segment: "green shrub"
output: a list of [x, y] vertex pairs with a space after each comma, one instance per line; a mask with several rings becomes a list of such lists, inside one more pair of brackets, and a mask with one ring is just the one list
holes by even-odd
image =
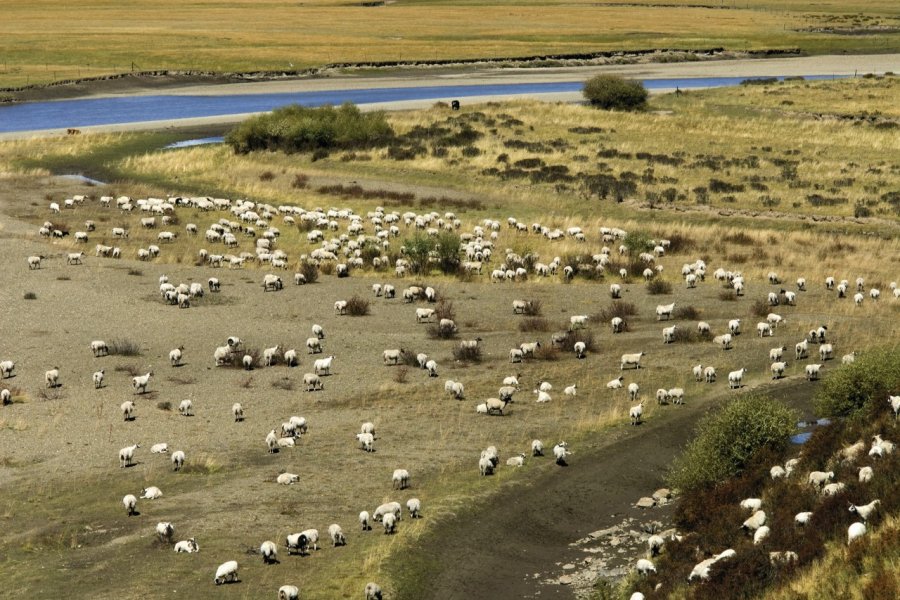
[[629, 80], [618, 76], [608, 75], [599, 75], [588, 80], [584, 85], [583, 94], [590, 104], [603, 109], [626, 110], [639, 110], [645, 108], [648, 96], [648, 92], [640, 81]]
[[683, 453], [676, 461], [668, 476], [669, 484], [683, 492], [720, 482], [741, 473], [748, 464], [755, 452], [763, 448], [775, 451], [785, 446], [796, 429], [797, 412], [765, 396], [749, 395], [730, 402], [720, 411], [704, 418], [698, 425], [696, 434]]
[[888, 411], [887, 398], [889, 394], [896, 394], [900, 388], [900, 345], [868, 351], [861, 355], [851, 364], [843, 365], [825, 378], [814, 400], [815, 411], [819, 416], [833, 417], [842, 417], [869, 410]]
[[330, 149], [343, 149], [369, 147], [391, 139], [394, 133], [382, 112], [362, 113], [354, 104], [346, 103], [339, 107], [327, 106], [312, 108], [292, 105], [277, 109], [272, 112], [245, 120], [226, 134], [226, 141], [236, 153], [242, 154], [257, 150], [278, 150], [289, 153]]

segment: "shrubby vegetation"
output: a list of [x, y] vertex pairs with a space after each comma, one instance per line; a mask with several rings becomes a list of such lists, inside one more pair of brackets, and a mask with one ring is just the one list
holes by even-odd
[[842, 417], [886, 409], [888, 394], [897, 394], [900, 389], [900, 345], [865, 352], [858, 357], [854, 363], [842, 366], [824, 380], [815, 400], [815, 408], [818, 415], [828, 417]]
[[333, 149], [367, 148], [381, 143], [393, 137], [393, 131], [382, 112], [363, 113], [354, 104], [346, 103], [339, 107], [327, 106], [314, 108], [292, 105], [277, 109], [272, 112], [245, 120], [227, 134], [225, 140], [237, 153], [242, 154], [257, 150], [278, 150], [289, 153]]
[[639, 110], [645, 108], [648, 96], [648, 92], [640, 81], [630, 80], [618, 76], [608, 75], [598, 75], [588, 80], [583, 89], [583, 95], [593, 106], [605, 109], [620, 110]]
[[418, 233], [404, 241], [405, 257], [410, 263], [411, 271], [416, 274], [425, 274], [429, 272], [432, 265], [437, 266], [443, 274], [455, 274], [459, 271], [461, 242], [459, 236], [451, 232], [442, 232], [436, 237], [425, 236]]
[[795, 411], [765, 396], [750, 395], [729, 402], [722, 410], [706, 418], [698, 424], [697, 434], [674, 465], [669, 477], [670, 484], [679, 490], [686, 491], [704, 487], [740, 474], [756, 452], [764, 447], [774, 451], [786, 447], [791, 434], [795, 432], [798, 415]]

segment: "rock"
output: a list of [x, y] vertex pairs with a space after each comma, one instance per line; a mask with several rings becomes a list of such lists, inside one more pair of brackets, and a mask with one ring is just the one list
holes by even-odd
[[643, 531], [647, 533], [652, 535], [658, 531], [662, 528], [662, 523], [658, 521], [653, 521], [646, 523], [644, 523], [642, 527]]
[[662, 488], [657, 490], [652, 494], [652, 498], [658, 501], [671, 499], [671, 491], [666, 488]]
[[573, 578], [572, 577], [567, 575], [563, 575], [558, 579], [558, 583], [561, 585], [569, 585], [573, 582]]
[[614, 526], [609, 528], [593, 532], [588, 535], [589, 538], [595, 539], [613, 534], [619, 530], [619, 526]]
[[571, 570], [575, 569], [575, 565], [571, 563], [568, 563], [562, 566], [563, 570]]
[[639, 508], [650, 508], [655, 506], [656, 502], [653, 498], [647, 497], [643, 497], [637, 502], [635, 506]]

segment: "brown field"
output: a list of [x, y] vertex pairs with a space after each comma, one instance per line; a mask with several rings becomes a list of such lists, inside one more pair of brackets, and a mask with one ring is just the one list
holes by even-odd
[[807, 53], [880, 52], [897, 51], [898, 6], [891, 1], [801, 3], [754, 0], [737, 3], [699, 3], [689, 0], [660, 3], [533, 0], [526, 2], [496, 2], [437, 0], [389, 2], [376, 6], [338, 0], [314, 0], [310, 2], [224, 2], [213, 0], [189, 3], [167, 1], [121, 3], [99, 0], [75, 3], [52, 1], [7, 5], [0, 27], [0, 87], [10, 87], [118, 73], [167, 69], [223, 72], [268, 70], [291, 71], [333, 63], [520, 57], [624, 50], [725, 48], [734, 51], [798, 48]]
[[[556, 528], [529, 508], [564, 496], [569, 484], [613, 513], [638, 515], [630, 504], [654, 490], [696, 418], [727, 398], [770, 383], [768, 349], [787, 345], [788, 378], [772, 384], [772, 394], [807, 412], [813, 383], [803, 381], [804, 361], [793, 361], [792, 347], [812, 328], [825, 322], [837, 357], [823, 371], [837, 369], [842, 355], [897, 338], [900, 303], [890, 295], [900, 249], [894, 216], [815, 222], [794, 214], [721, 217], [711, 210], [648, 210], [639, 202], [581, 201], [569, 190], [469, 175], [494, 162], [502, 140], [489, 137], [480, 157], [425, 158], [399, 163], [376, 154], [369, 162], [260, 154], [236, 158], [221, 147], [149, 153], [136, 152], [141, 136], [86, 136], [0, 144], [0, 278], [0, 332], [0, 360], [16, 360], [16, 375], [0, 384], [16, 390], [14, 403], [0, 409], [0, 512], [6, 520], [0, 571], [21, 596], [41, 596], [64, 589], [73, 597], [269, 597], [285, 582], [300, 586], [304, 598], [358, 598], [366, 581], [379, 581], [391, 598], [471, 598], [479, 577], [520, 596], [535, 591], [521, 576], [555, 561], [568, 543], [606, 523], [586, 501]], [[564, 283], [559, 276], [492, 285], [489, 276], [396, 278], [392, 270], [358, 269], [346, 280], [323, 274], [315, 285], [293, 286], [292, 276], [300, 255], [313, 249], [301, 230], [273, 219], [291, 263], [282, 292], [264, 293], [260, 285], [267, 268], [215, 269], [195, 262], [199, 248], [221, 251], [203, 240], [203, 229], [231, 213], [177, 209], [177, 239], [150, 262], [135, 261], [136, 249], [155, 242], [159, 229], [140, 230], [140, 216], [98, 205], [104, 193], [165, 197], [167, 193], [201, 194], [208, 193], [307, 207], [349, 207], [362, 216], [382, 203], [388, 211], [455, 211], [466, 233], [488, 216], [501, 222], [492, 269], [507, 249], [537, 252], [543, 261], [598, 253], [603, 245], [597, 228], [608, 225], [682, 244], [658, 261], [673, 293], [654, 297], [640, 277], [628, 277], [622, 301], [636, 305], [627, 333], [613, 335], [605, 321], [588, 325], [598, 347], [580, 362], [567, 349], [511, 366], [508, 349], [565, 328], [571, 314], [596, 314], [612, 305], [607, 288], [618, 276]], [[518, 103], [465, 110], [523, 120], [516, 135], [535, 142], [565, 136], [574, 124], [608, 127], [604, 144], [624, 149], [638, 141], [643, 118], [672, 144], [665, 119], [699, 120], [699, 113], [636, 116], [596, 113], [578, 107]], [[514, 559], [481, 562], [468, 581], [453, 588], [453, 566], [467, 539], [499, 539], [515, 519], [479, 519], [480, 508], [502, 498], [533, 540], [533, 555], [513, 569]], [[400, 290], [416, 281], [432, 285], [453, 304], [460, 332], [456, 340], [432, 340], [414, 318], [415, 305], [371, 296], [371, 284], [391, 282]], [[663, 345], [654, 307], [672, 302], [692, 308], [720, 334], [728, 319], [741, 317], [745, 328], [729, 352], [702, 340]], [[807, 121], [782, 121], [808, 133], [803, 151], [839, 170], [838, 146], [854, 140], [861, 153], [876, 142], [884, 153], [897, 141], [865, 126]], [[213, 367], [212, 352], [232, 334], [256, 349], [282, 344], [300, 353], [301, 366], [243, 370]], [[395, 536], [358, 532], [355, 515], [388, 500], [422, 499], [424, 519], [413, 523], [405, 515]], [[756, 302], [802, 276], [809, 280], [796, 305], [773, 308], [787, 319], [771, 339], [755, 337]], [[710, 276], [694, 290], [684, 288], [680, 267], [701, 257], [710, 267], [742, 270], [749, 280], [746, 297], [723, 302], [723, 286]], [[322, 549], [307, 557], [280, 556], [281, 564], [266, 567], [251, 549], [307, 528], [318, 528]], [[625, 371], [625, 381], [640, 384], [647, 424], [635, 429], [627, 425], [628, 398], [604, 385], [618, 375], [621, 353], [647, 351], [642, 369]], [[304, 348], [313, 322], [325, 327], [324, 351], [337, 357], [323, 392], [303, 392], [302, 375], [313, 369]], [[161, 273], [176, 284], [219, 277], [223, 288], [183, 310], [162, 303], [157, 290]], [[765, 113], [745, 122], [714, 116], [739, 135], [741, 147], [722, 147], [727, 156], [741, 156], [753, 145], [772, 144], [775, 154], [794, 143], [759, 127]], [[439, 362], [439, 378], [410, 367], [404, 379], [381, 361], [381, 350], [398, 347], [426, 353]], [[521, 470], [505, 467], [505, 458], [526, 451], [535, 437], [548, 447], [565, 438], [575, 453], [563, 472], [549, 458], [529, 459]], [[505, 225], [508, 216], [558, 227], [583, 226], [588, 241], [550, 243], [537, 234], [516, 234]], [[292, 415], [306, 416], [311, 427], [295, 448], [268, 455], [264, 435]], [[522, 389], [503, 418], [476, 415], [474, 404], [494, 395], [503, 377], [519, 372]], [[882, 300], [856, 307], [823, 288], [828, 274], [882, 288]], [[355, 181], [369, 189], [414, 193], [416, 201], [343, 198], [314, 191], [320, 185]], [[83, 164], [121, 180], [107, 186], [85, 186], [47, 175], [62, 166]], [[522, 332], [510, 306], [514, 299], [539, 299], [548, 332]], [[198, 538], [200, 554], [179, 556], [155, 540], [154, 525], [165, 519], [175, 523], [177, 539]], [[98, 224], [85, 248], [70, 236], [51, 242], [36, 235], [45, 219], [75, 234], [89, 218]], [[93, 358], [88, 345], [93, 339], [135, 341], [141, 356]], [[456, 364], [451, 353], [459, 339], [482, 337], [485, 357], [481, 364]], [[139, 516], [126, 517], [120, 498], [150, 484], [162, 488], [163, 499], [138, 502]], [[241, 583], [214, 590], [211, 579], [217, 565], [232, 558], [241, 564]], [[356, 294], [371, 300], [370, 316], [335, 316], [332, 303]], [[493, 443], [503, 456], [497, 476], [480, 478], [476, 468], [479, 450]], [[608, 457], [619, 450], [646, 456], [645, 471], [618, 483], [615, 476], [632, 468]], [[150, 455], [150, 445], [164, 441], [187, 454], [185, 471], [173, 473], [167, 456]], [[687, 406], [658, 406], [652, 401], [657, 387], [684, 387]], [[377, 427], [376, 453], [358, 451], [353, 435], [370, 419]], [[436, 109], [391, 117], [399, 130], [447, 116]], [[128, 371], [153, 369], [148, 395], [133, 396]], [[694, 382], [689, 368], [698, 363], [716, 366], [719, 378], [713, 386]], [[707, 108], [746, 101], [737, 90], [704, 96]], [[412, 489], [392, 492], [390, 475], [396, 467], [411, 471]], [[75, 194], [88, 194], [85, 204], [55, 215], [47, 207]], [[325, 532], [333, 521], [342, 524], [349, 545], [333, 550]], [[716, 127], [704, 125], [705, 139], [682, 141], [684, 149], [706, 153]], [[135, 467], [119, 469], [118, 449], [140, 443]], [[94, 257], [96, 242], [122, 246], [123, 260]], [[552, 402], [536, 405], [532, 391], [542, 379], [553, 383]], [[456, 402], [443, 391], [446, 378], [464, 382], [467, 399]], [[727, 372], [747, 366], [744, 390], [727, 391]], [[62, 388], [46, 390], [42, 373], [59, 366]], [[118, 405], [133, 397], [138, 418], [124, 423]], [[168, 350], [185, 345], [184, 367], [168, 366]], [[279, 487], [273, 478], [284, 471], [300, 474], [299, 484]], [[175, 409], [183, 398], [193, 399], [195, 417], [181, 417]], [[105, 367], [107, 387], [94, 391], [90, 375]], [[29, 271], [25, 259], [33, 253], [47, 256], [40, 270]], [[85, 249], [82, 266], [66, 266], [65, 254]], [[297, 171], [311, 175], [307, 189], [290, 187]], [[233, 423], [230, 406], [242, 402], [247, 421]], [[128, 240], [113, 240], [109, 231], [119, 225], [131, 230]], [[443, 549], [429, 533], [460, 538]], [[854, 159], [864, 168], [877, 160], [875, 150]], [[192, 239], [183, 228], [189, 221], [199, 224], [201, 235]], [[253, 250], [254, 240], [241, 235], [238, 251]], [[389, 254], [413, 232], [404, 225]], [[784, 282], [772, 287], [765, 276], [774, 269]], [[579, 395], [566, 399], [561, 390], [575, 382]], [[697, 318], [672, 320], [692, 332]], [[845, 93], [870, 94], [863, 86]]]

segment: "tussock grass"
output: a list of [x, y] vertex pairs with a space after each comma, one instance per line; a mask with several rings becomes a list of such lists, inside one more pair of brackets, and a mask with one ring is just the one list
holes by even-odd
[[122, 338], [124, 339], [115, 339], [108, 343], [109, 354], [111, 355], [126, 356], [131, 357], [133, 356], [141, 356], [141, 344], [133, 340]]
[[528, 318], [521, 319], [518, 324], [518, 330], [522, 332], [542, 332], [549, 331], [551, 328], [550, 322], [546, 319], [542, 317], [526, 317]]
[[370, 314], [370, 301], [357, 295], [354, 295], [347, 300], [346, 313], [351, 316], [365, 316]]

